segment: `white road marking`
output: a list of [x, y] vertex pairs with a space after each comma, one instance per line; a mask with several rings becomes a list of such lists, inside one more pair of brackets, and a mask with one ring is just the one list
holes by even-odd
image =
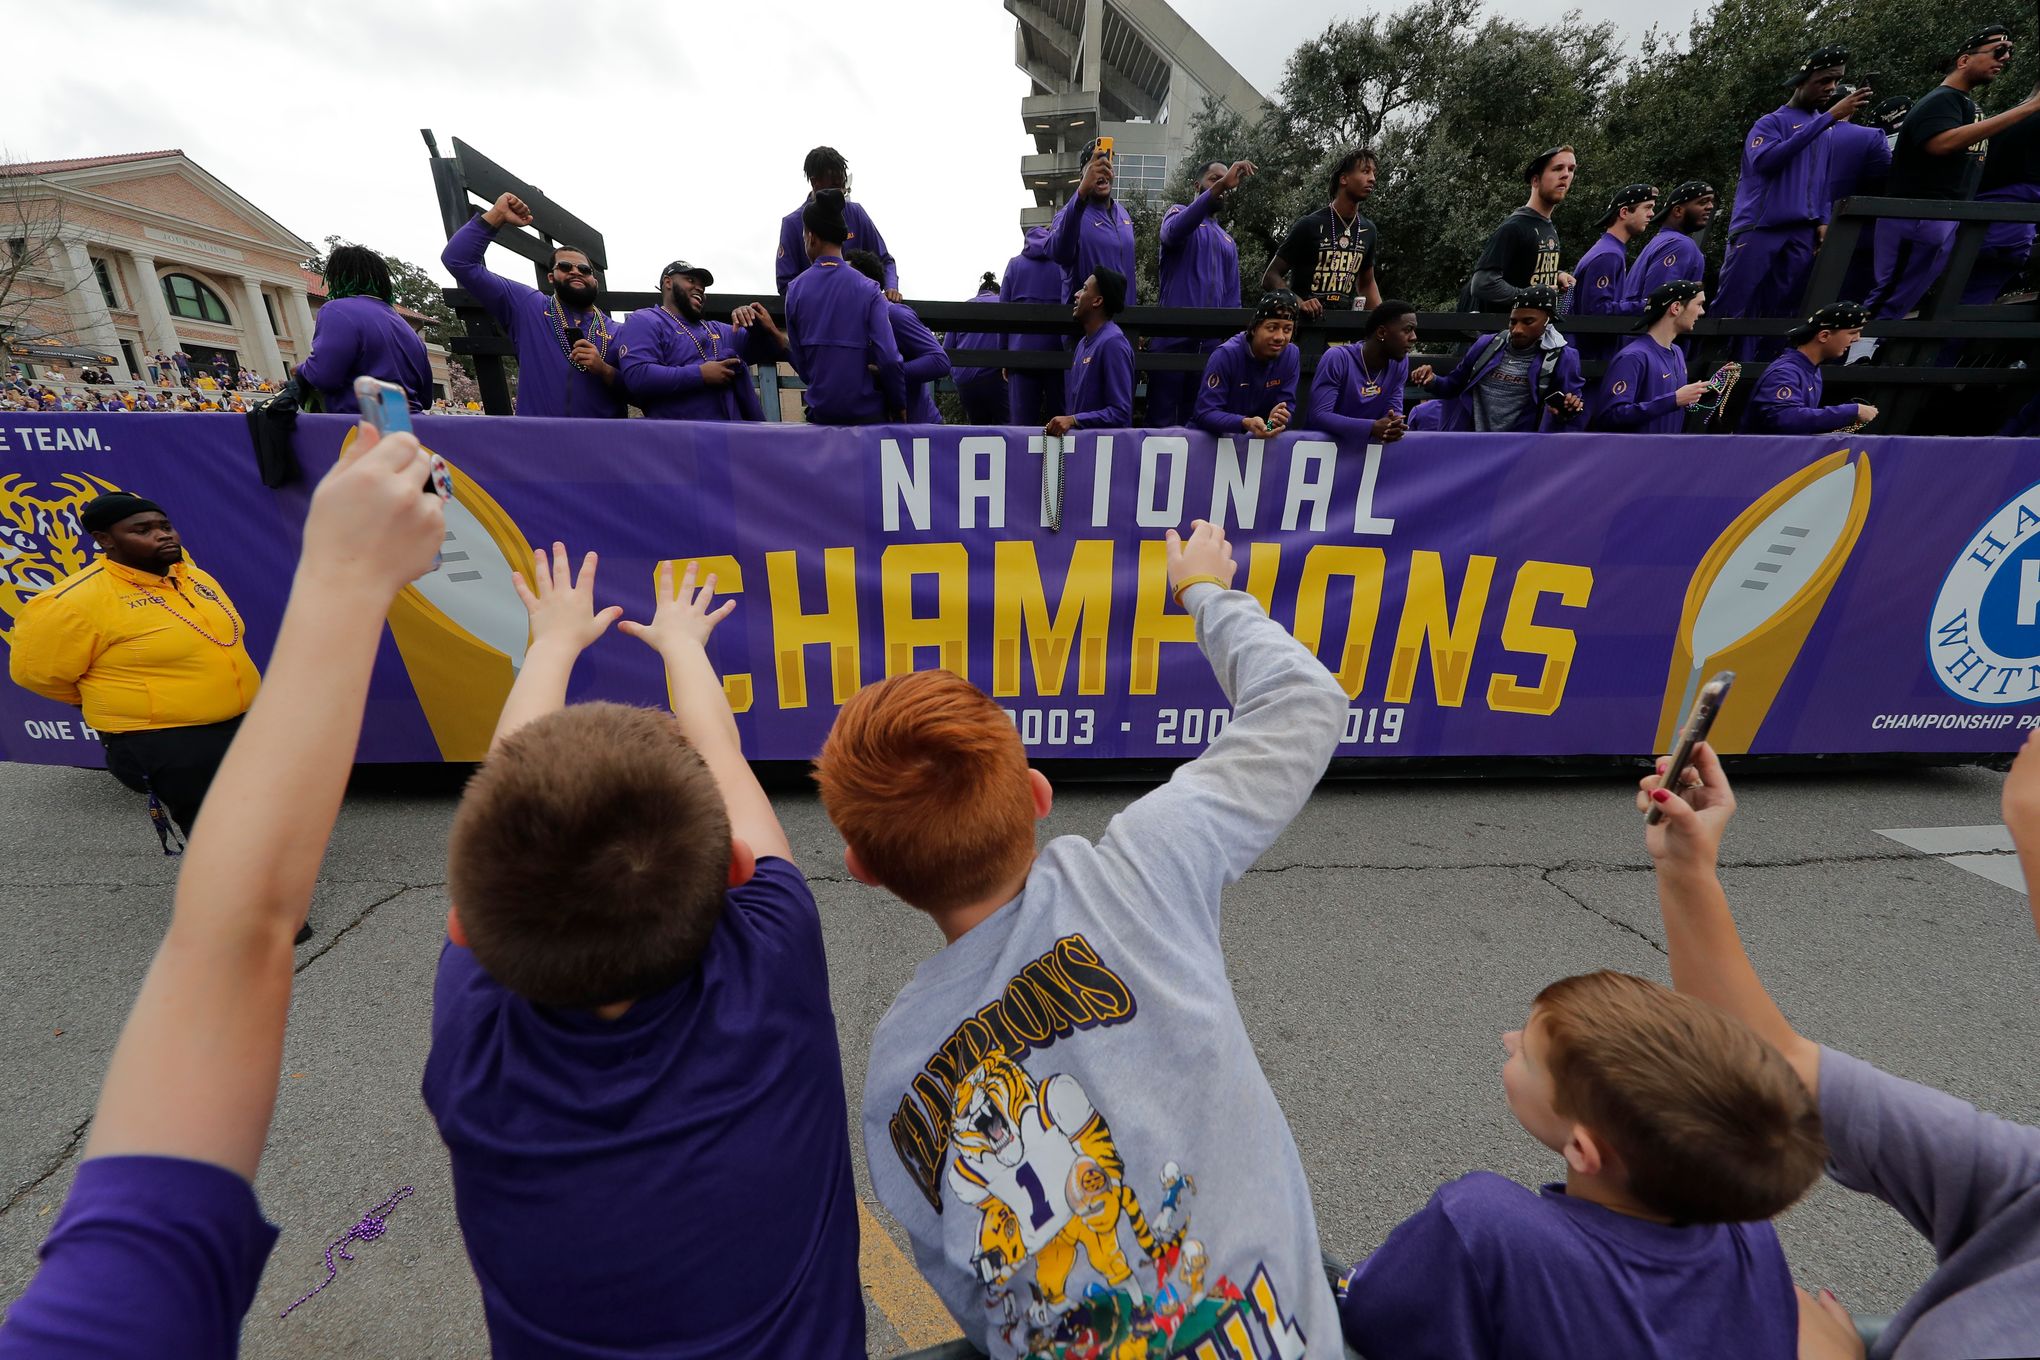
[[2025, 885], [2022, 869], [2007, 829], [1999, 824], [1977, 826], [1888, 829], [1876, 833], [1926, 855], [2023, 894]]

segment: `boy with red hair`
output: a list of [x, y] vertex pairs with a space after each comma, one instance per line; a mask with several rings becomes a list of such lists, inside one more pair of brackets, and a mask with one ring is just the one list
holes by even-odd
[[1233, 1000], [1220, 941], [1220, 889], [1246, 872], [1305, 802], [1339, 741], [1348, 702], [1336, 680], [1246, 594], [1230, 588], [1236, 569], [1223, 533], [1200, 520], [1187, 541], [1168, 533], [1168, 579], [1233, 705], [1233, 721], [1203, 755], [1116, 817], [1098, 842], [1062, 836], [1036, 854], [1034, 827], [1053, 799], [1004, 712], [982, 692], [947, 671], [899, 675], [865, 688], [843, 708], [816, 767], [825, 809], [845, 839], [849, 871], [930, 915], [947, 940], [896, 998], [875, 1034], [862, 1109], [872, 1185], [910, 1235], [917, 1262], [969, 1338], [999, 1360], [1147, 1343], [1146, 1354], [1224, 1353], [1295, 1360], [1339, 1351], [1337, 1311], [1321, 1268], [1314, 1214], [1297, 1150]]

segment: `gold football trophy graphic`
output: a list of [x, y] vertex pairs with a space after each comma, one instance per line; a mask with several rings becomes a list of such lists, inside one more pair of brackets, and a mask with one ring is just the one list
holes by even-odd
[[531, 571], [532, 550], [508, 513], [475, 481], [450, 463], [446, 464], [454, 494], [445, 506], [446, 531], [439, 567], [405, 588], [395, 599], [386, 619], [443, 760], [474, 761], [484, 757], [496, 722], [523, 661], [529, 637], [527, 614], [510, 580], [513, 570]]
[[1730, 669], [1738, 674], [1733, 702], [1725, 705], [1709, 740], [1722, 753], [1747, 752], [1827, 600], [1864, 526], [1871, 495], [1870, 462], [1844, 448], [1808, 466], [1765, 492], [1722, 531], [1698, 564], [1686, 593], [1653, 750], [1667, 750], [1706, 675]]

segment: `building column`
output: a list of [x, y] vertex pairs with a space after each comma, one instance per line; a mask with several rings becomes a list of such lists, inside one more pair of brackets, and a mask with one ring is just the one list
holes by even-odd
[[136, 275], [136, 309], [143, 326], [145, 342], [151, 351], [173, 356], [180, 346], [157, 272], [157, 263], [152, 256], [130, 249], [125, 252]]
[[77, 322], [77, 339], [102, 354], [119, 358], [120, 350], [110, 311], [101, 292], [84, 242], [73, 239], [60, 240], [55, 259], [70, 297], [70, 309]]
[[284, 378], [283, 363], [276, 336], [271, 327], [260, 280], [244, 274], [241, 279], [250, 319], [243, 331], [253, 338], [261, 374], [266, 379], [281, 382]]
[[302, 364], [310, 355], [314, 330], [314, 322], [306, 291], [301, 286], [287, 286], [283, 291], [297, 356], [296, 363]]

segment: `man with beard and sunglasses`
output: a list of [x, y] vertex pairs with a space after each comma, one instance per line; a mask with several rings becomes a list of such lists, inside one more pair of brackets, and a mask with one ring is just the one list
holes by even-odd
[[518, 360], [518, 386], [515, 411], [520, 416], [623, 417], [627, 411], [618, 373], [620, 328], [600, 308], [601, 283], [587, 252], [565, 245], [554, 247], [548, 278], [553, 295], [494, 274], [482, 263], [488, 245], [502, 226], [531, 226], [533, 211], [515, 194], [505, 192], [488, 210], [471, 219], [452, 236], [442, 254], [442, 263], [462, 287], [472, 294], [512, 339]]
[[660, 273], [661, 306], [634, 311], [624, 323], [619, 336], [623, 392], [650, 419], [713, 421], [758, 421], [765, 417], [747, 365], [773, 363], [788, 356], [786, 337], [764, 306], [752, 303], [735, 310], [728, 325], [704, 318], [705, 290], [714, 283], [711, 271], [676, 259]]
[[[2040, 92], [1993, 117], [1983, 118], [1972, 95], [1995, 80], [2007, 67], [2013, 48], [2008, 29], [1995, 24], [1974, 34], [1957, 49], [1944, 82], [1916, 101], [1905, 120], [1894, 148], [1886, 192], [1890, 197], [1961, 201], [1975, 198], [1989, 139], [2040, 112]], [[1953, 221], [1922, 219], [1881, 219], [1876, 228], [1876, 284], [1866, 304], [1873, 318], [1881, 320], [1908, 315], [1937, 281], [1952, 252], [1956, 225]]]

